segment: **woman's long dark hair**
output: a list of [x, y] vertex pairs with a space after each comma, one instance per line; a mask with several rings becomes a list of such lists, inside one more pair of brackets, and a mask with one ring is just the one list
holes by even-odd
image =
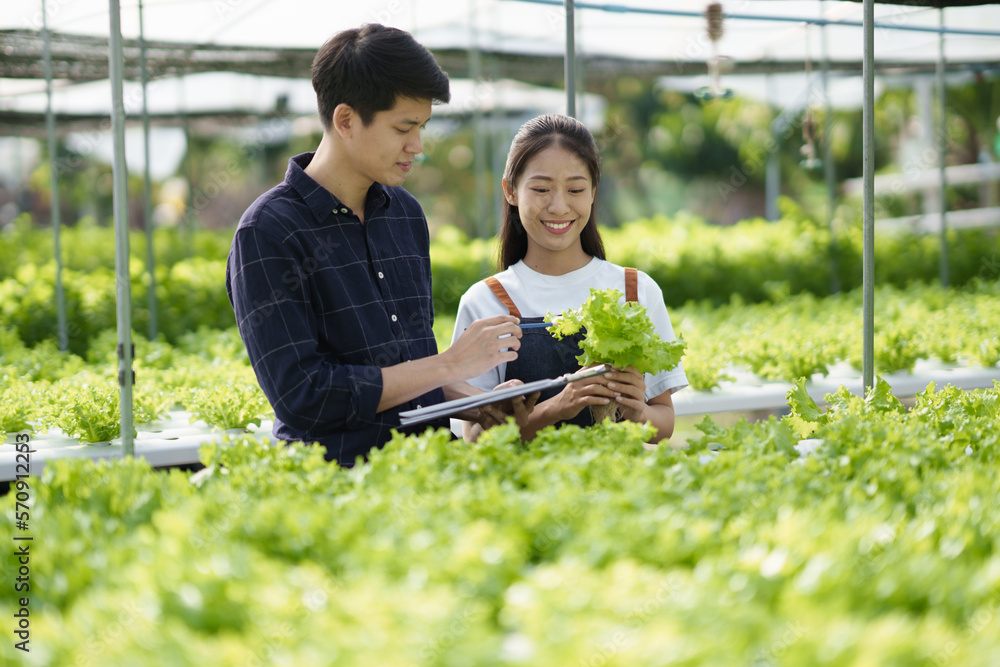
[[[595, 192], [595, 199], [591, 209], [591, 216], [581, 234], [582, 249], [589, 255], [605, 259], [605, 253], [597, 222], [596, 191], [601, 175], [600, 154], [593, 136], [583, 123], [571, 117], [559, 114], [549, 114], [534, 118], [523, 125], [514, 138], [509, 151], [503, 179], [513, 192], [526, 165], [536, 154], [552, 145], [557, 145], [576, 154], [588, 167]], [[498, 263], [500, 270], [505, 270], [525, 257], [528, 245], [526, 233], [520, 219], [518, 207], [511, 205], [501, 191], [502, 217], [499, 235]]]

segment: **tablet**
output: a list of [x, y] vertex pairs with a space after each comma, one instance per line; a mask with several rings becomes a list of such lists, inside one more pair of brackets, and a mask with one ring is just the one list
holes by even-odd
[[416, 424], [455, 414], [465, 410], [505, 400], [545, 389], [561, 387], [569, 383], [604, 374], [611, 370], [611, 365], [606, 364], [579, 370], [550, 379], [545, 379], [461, 398], [417, 409], [400, 412], [400, 426], [406, 426]]

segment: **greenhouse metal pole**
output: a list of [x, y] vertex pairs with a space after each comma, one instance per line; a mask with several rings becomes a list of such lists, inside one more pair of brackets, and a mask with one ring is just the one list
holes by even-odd
[[[505, 125], [504, 114], [499, 104], [493, 103], [490, 112], [489, 136], [490, 152], [490, 166], [493, 177], [489, 179], [488, 202], [488, 209], [491, 215], [492, 224], [486, 226], [489, 238], [499, 234], [502, 215], [502, 188], [498, 182], [498, 176], [502, 176], [505, 164], [506, 150], [501, 151], [502, 143], [503, 129]], [[496, 59], [491, 58], [488, 62], [490, 79], [497, 82], [501, 77]], [[490, 45], [496, 50], [495, 42]], [[497, 23], [501, 20], [497, 14]]]
[[938, 140], [939, 166], [940, 198], [940, 277], [942, 287], [947, 287], [949, 283], [949, 270], [947, 224], [946, 214], [947, 210], [946, 189], [947, 185], [946, 170], [947, 134], [947, 124], [945, 104], [946, 93], [945, 84], [945, 33], [944, 7], [939, 12], [941, 32], [939, 36], [939, 54], [936, 70], [940, 128]]
[[863, 319], [863, 344], [862, 365], [864, 393], [866, 394], [874, 385], [874, 205], [874, 22], [874, 0], [864, 0], [863, 108]]
[[[782, 115], [780, 113], [769, 126], [775, 149], [768, 152], [765, 170], [765, 218], [769, 221], [777, 221], [780, 217], [778, 201], [781, 188], [781, 173], [778, 153], [781, 142], [781, 136], [787, 128], [787, 122], [782, 119]], [[771, 108], [775, 88], [774, 79], [772, 74], [765, 75], [766, 83], [766, 93], [767, 105]]]
[[148, 76], [146, 56], [146, 42], [144, 36], [143, 13], [143, 2], [138, 0], [139, 26], [140, 62], [142, 81], [142, 110], [144, 153], [144, 223], [146, 238], [148, 285], [148, 302], [149, 314], [148, 333], [150, 341], [155, 339], [158, 332], [155, 266], [153, 235], [153, 223], [150, 161], [151, 157], [150, 144], [150, 123], [148, 109]]
[[[820, 27], [822, 55], [821, 62], [821, 79], [823, 92], [824, 110], [823, 133], [823, 161], [825, 181], [827, 190], [827, 224], [830, 236], [829, 246], [831, 277], [831, 293], [839, 293], [841, 289], [839, 276], [838, 245], [834, 221], [836, 204], [836, 177], [832, 146], [832, 110], [829, 93], [829, 54], [827, 28], [824, 24]], [[821, 13], [825, 3], [821, 1], [820, 5]]]
[[567, 99], [567, 115], [576, 118], [575, 62], [575, 29], [574, 0], [564, 0], [564, 4], [566, 16], [566, 39], [564, 63], [564, 74]]
[[182, 74], [177, 78], [178, 86], [178, 107], [185, 144], [184, 170], [187, 181], [186, 210], [183, 225], [183, 233], [187, 257], [193, 255], [193, 240], [195, 225], [195, 196], [194, 173], [192, 149], [192, 138], [186, 106], [185, 83], [184, 75]]
[[472, 44], [469, 53], [469, 64], [473, 87], [472, 111], [473, 133], [473, 163], [475, 196], [474, 200], [475, 220], [472, 228], [477, 237], [485, 238], [490, 236], [490, 225], [488, 221], [488, 206], [484, 193], [487, 186], [485, 171], [485, 161], [486, 149], [483, 131], [483, 115], [480, 105], [481, 82], [483, 77], [479, 36], [477, 10], [478, 0], [471, 0], [470, 25], [472, 36]]
[[55, 285], [55, 295], [57, 315], [57, 336], [59, 349], [65, 352], [68, 348], [68, 340], [66, 306], [62, 280], [62, 259], [60, 235], [61, 231], [61, 202], [59, 194], [59, 163], [57, 157], [57, 146], [54, 115], [52, 107], [52, 71], [50, 34], [47, 27], [45, 0], [42, 0], [42, 9], [43, 59], [46, 81], [46, 126], [50, 165], [51, 211], [51, 223], [53, 230], [53, 250], [56, 264]]
[[113, 202], [116, 251], [116, 293], [118, 346], [117, 351], [119, 372], [121, 436], [124, 456], [134, 456], [133, 429], [133, 388], [131, 325], [131, 289], [129, 269], [129, 236], [127, 180], [124, 143], [125, 115], [122, 85], [124, 64], [118, 0], [109, 0], [110, 17], [109, 58], [109, 69], [112, 93], [112, 126], [114, 145], [113, 176]]

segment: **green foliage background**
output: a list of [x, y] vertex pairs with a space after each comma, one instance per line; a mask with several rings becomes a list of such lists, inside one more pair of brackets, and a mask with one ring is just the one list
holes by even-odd
[[[722, 305], [736, 298], [746, 303], [777, 302], [793, 294], [829, 295], [834, 274], [844, 292], [858, 288], [862, 280], [862, 234], [859, 220], [838, 229], [834, 238], [827, 227], [812, 220], [789, 199], [784, 199], [781, 221], [747, 220], [731, 226], [716, 226], [690, 215], [642, 219], [603, 231], [610, 261], [644, 270], [661, 286], [668, 308], [698, 302]], [[225, 330], [236, 323], [224, 287], [225, 266], [232, 230], [187, 231], [157, 228], [154, 237], [159, 331], [168, 343], [202, 327]], [[13, 327], [29, 347], [56, 337], [55, 276], [51, 232], [35, 227], [24, 216], [0, 238], [0, 317], [5, 327]], [[84, 221], [63, 230], [64, 268], [63, 281], [67, 304], [70, 350], [82, 356], [97, 334], [115, 326], [114, 232]], [[494, 273], [495, 242], [471, 238], [456, 228], [446, 227], [436, 233], [431, 249], [435, 311], [440, 316], [454, 315], [463, 292], [473, 283]], [[875, 244], [876, 284], [901, 287], [938, 281], [941, 246], [937, 237], [906, 234], [879, 234]], [[959, 287], [978, 281], [994, 281], [1000, 273], [1000, 239], [996, 230], [950, 231], [948, 253], [952, 285]], [[135, 231], [130, 240], [133, 325], [138, 332], [148, 330], [148, 274], [145, 269], [145, 236]]]

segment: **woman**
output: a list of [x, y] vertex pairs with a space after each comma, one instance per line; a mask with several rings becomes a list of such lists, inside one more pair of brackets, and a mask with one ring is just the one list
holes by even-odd
[[[469, 288], [460, 301], [453, 341], [476, 319], [493, 315], [510, 314], [520, 318], [521, 325], [543, 321], [547, 312], [558, 314], [567, 308], [578, 308], [589, 296], [590, 288], [617, 288], [625, 292], [627, 299], [644, 305], [661, 338], [669, 341], [675, 338], [659, 286], [644, 273], [607, 263], [594, 209], [596, 193], [600, 178], [600, 157], [594, 138], [582, 123], [565, 115], [549, 114], [525, 122], [512, 142], [502, 182], [504, 209], [499, 238], [500, 273]], [[543, 393], [521, 428], [523, 439], [530, 440], [539, 429], [552, 424], [571, 423], [585, 426], [594, 423], [588, 406], [608, 404], [612, 398], [620, 403], [619, 414], [626, 420], [650, 423], [658, 430], [654, 442], [670, 437], [675, 424], [671, 394], [688, 385], [682, 366], [655, 375], [641, 374], [631, 367], [565, 385], [562, 389]], [[502, 364], [469, 382], [485, 391], [514, 378], [528, 382], [578, 370], [579, 337], [555, 340], [545, 328], [523, 328], [517, 360]], [[474, 441], [482, 430], [476, 423], [462, 422], [464, 439]]]

